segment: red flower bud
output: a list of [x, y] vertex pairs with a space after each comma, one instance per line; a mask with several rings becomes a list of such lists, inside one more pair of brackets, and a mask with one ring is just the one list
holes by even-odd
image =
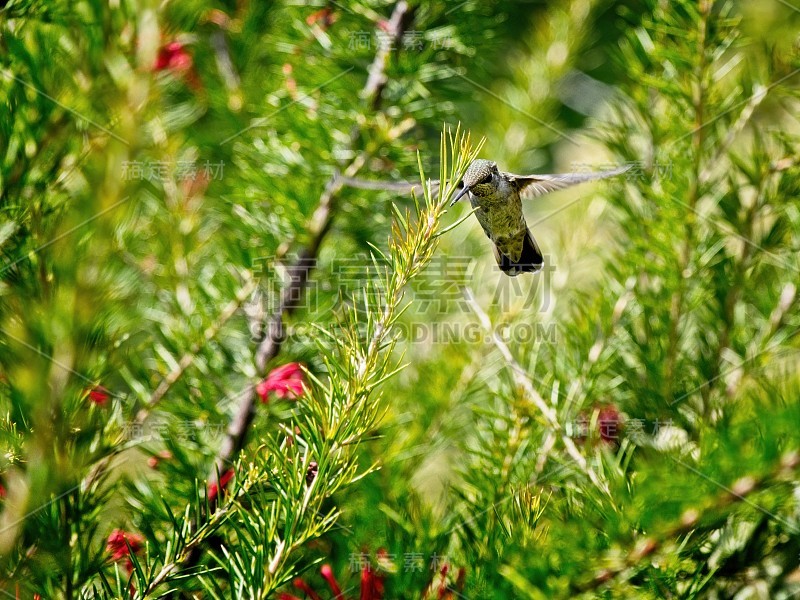
[[99, 406], [105, 406], [110, 398], [111, 396], [109, 391], [105, 388], [101, 386], [96, 386], [88, 391], [88, 399], [93, 403]]
[[343, 600], [343, 597], [341, 589], [334, 575], [330, 566], [326, 564], [322, 566], [321, 570], [321, 574], [323, 578], [327, 581], [334, 595], [335, 600]]
[[186, 50], [182, 43], [176, 41], [171, 42], [160, 48], [155, 62], [152, 68], [157, 71], [168, 70], [182, 72], [189, 70], [193, 66], [193, 61], [191, 55]]
[[598, 414], [598, 427], [601, 439], [605, 442], [616, 442], [619, 438], [621, 434], [622, 424], [622, 417], [618, 409], [612, 405], [607, 405], [600, 408]]
[[173, 456], [170, 450], [161, 450], [157, 455], [151, 456], [148, 460], [148, 467], [155, 469], [162, 460], [172, 460]]
[[311, 461], [307, 467], [306, 476], [306, 481], [307, 485], [311, 485], [315, 479], [318, 473], [318, 463], [315, 461]]
[[361, 587], [360, 600], [380, 600], [383, 598], [384, 586], [383, 576], [374, 571], [367, 565], [362, 569], [361, 578]]
[[313, 26], [316, 23], [320, 23], [321, 28], [325, 30], [337, 20], [338, 16], [330, 7], [326, 7], [313, 13], [306, 18], [306, 22], [309, 26]]
[[303, 579], [298, 577], [294, 579], [293, 584], [296, 588], [302, 591], [312, 600], [323, 600]]
[[106, 549], [111, 555], [112, 560], [117, 561], [122, 559], [126, 559], [126, 568], [129, 574], [133, 571], [133, 564], [129, 557], [131, 553], [137, 554], [142, 548], [144, 543], [144, 537], [136, 533], [126, 532], [120, 529], [116, 529], [108, 536]]
[[[368, 563], [363, 569], [361, 575], [361, 587], [360, 600], [382, 600], [384, 592], [384, 576], [376, 573]], [[320, 572], [332, 591], [334, 600], [346, 600], [339, 584], [334, 575], [331, 566], [326, 564], [322, 566]], [[293, 586], [304, 593], [311, 600], [322, 600], [321, 596], [310, 587], [303, 579], [298, 577], [293, 582]], [[295, 596], [284, 592], [278, 595], [279, 600], [298, 600]], [[388, 558], [388, 553], [381, 548], [378, 552], [379, 557]]]
[[305, 380], [301, 365], [296, 362], [292, 362], [272, 370], [263, 381], [256, 385], [256, 392], [261, 399], [262, 403], [266, 403], [270, 392], [274, 392], [275, 396], [281, 399], [295, 399], [302, 395], [304, 391]]
[[219, 476], [219, 482], [212, 482], [208, 487], [208, 499], [210, 503], [216, 500], [220, 488], [224, 491], [227, 485], [233, 477], [235, 473], [233, 469], [229, 469]]

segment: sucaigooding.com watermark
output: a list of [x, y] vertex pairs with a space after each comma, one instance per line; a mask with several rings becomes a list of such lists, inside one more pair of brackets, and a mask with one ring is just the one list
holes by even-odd
[[[398, 341], [417, 344], [490, 343], [495, 335], [509, 345], [539, 342], [553, 344], [557, 342], [559, 334], [556, 322], [520, 322], [499, 324], [490, 331], [485, 330], [479, 322], [462, 322], [440, 321], [428, 322], [419, 320], [399, 321], [392, 325], [390, 335]], [[328, 329], [318, 324], [299, 323], [286, 328], [287, 338], [299, 339], [319, 336], [321, 328]], [[331, 326], [330, 331], [335, 334], [335, 327]]]

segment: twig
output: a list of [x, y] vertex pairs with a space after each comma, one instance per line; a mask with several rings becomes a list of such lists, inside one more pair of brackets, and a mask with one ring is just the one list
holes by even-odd
[[[334, 209], [334, 200], [342, 185], [337, 176], [333, 176], [328, 182], [310, 222], [308, 229], [311, 236], [310, 242], [299, 254], [294, 264], [289, 267], [288, 274], [289, 284], [283, 292], [277, 309], [268, 320], [264, 335], [255, 352], [255, 364], [258, 374], [264, 374], [267, 364], [278, 355], [285, 337], [284, 320], [293, 314], [299, 305], [299, 300], [308, 280], [321, 244], [331, 225]], [[209, 481], [216, 483], [218, 473], [224, 473], [244, 446], [248, 431], [255, 415], [256, 394], [255, 384], [251, 384], [241, 395], [240, 403], [232, 419], [225, 439], [221, 447]], [[365, 156], [361, 153], [349, 166], [346, 173], [350, 174], [358, 171], [365, 162]]]
[[200, 351], [212, 340], [216, 337], [222, 328], [236, 313], [241, 306], [252, 294], [255, 290], [256, 284], [248, 272], [244, 284], [237, 293], [235, 297], [221, 312], [217, 318], [204, 332], [202, 340], [194, 344], [180, 359], [177, 366], [164, 377], [146, 404], [137, 414], [135, 421], [136, 425], [141, 425], [146, 419], [158, 403], [162, 400], [169, 390], [195, 361]]
[[571, 439], [564, 431], [553, 408], [549, 406], [533, 386], [528, 375], [515, 359], [507, 345], [493, 328], [490, 319], [477, 302], [471, 289], [467, 287], [464, 291], [468, 305], [475, 314], [494, 345], [510, 368], [517, 386], [523, 390], [530, 401], [535, 405], [555, 434], [559, 436], [567, 452], [579, 467], [600, 490], [607, 494], [609, 493], [606, 483], [602, 482]]
[[[592, 368], [601, 356], [602, 352], [617, 326], [628, 305], [634, 296], [627, 285], [625, 290], [618, 298], [614, 306], [610, 323], [605, 331], [599, 334], [589, 351], [576, 385], [581, 388], [587, 380]], [[543, 444], [537, 459], [535, 473], [538, 478], [548, 461], [550, 452], [555, 443], [555, 433], [551, 431]]]
[[[586, 583], [575, 586], [575, 593], [584, 593], [598, 588], [627, 570], [636, 566], [640, 561], [656, 552], [666, 543], [682, 535], [687, 535], [702, 525], [703, 515], [693, 509], [688, 509], [682, 516], [679, 522], [658, 537], [650, 536], [639, 541], [627, 555], [619, 566], [602, 570]], [[781, 459], [777, 468], [770, 473], [757, 479], [750, 476], [741, 477], [729, 489], [717, 484], [726, 490], [720, 495], [711, 507], [705, 510], [704, 516], [722, 510], [732, 504], [741, 502], [752, 506], [753, 502], [748, 499], [750, 495], [766, 488], [772, 483], [790, 477], [800, 466], [800, 455], [796, 451], [786, 453]], [[785, 521], [777, 519], [789, 527], [791, 534], [797, 534], [797, 530]], [[694, 471], [690, 466], [677, 459], [673, 459], [679, 464]], [[760, 510], [775, 519], [774, 515], [755, 505]]]
[[[268, 363], [278, 355], [284, 339], [284, 321], [297, 308], [297, 299], [302, 296], [322, 242], [330, 227], [335, 211], [335, 200], [343, 184], [335, 174], [327, 183], [309, 225], [310, 240], [307, 246], [300, 252], [296, 261], [289, 269], [290, 282], [282, 295], [279, 306], [267, 322], [264, 339], [260, 342], [255, 354], [255, 365], [259, 374], [263, 375]], [[256, 397], [255, 384], [250, 384], [241, 396], [241, 401], [232, 419], [211, 474], [208, 481], [216, 482], [218, 473], [223, 473], [244, 446], [249, 428], [253, 421]], [[378, 50], [370, 70], [370, 75], [362, 93], [373, 110], [379, 107], [384, 85], [376, 85], [378, 81], [385, 80], [385, 70], [388, 60], [387, 48], [383, 47]], [[405, 1], [399, 1], [389, 22], [389, 33], [397, 46], [402, 39], [409, 9]], [[366, 156], [360, 153], [343, 172], [344, 177], [353, 177], [364, 164]], [[355, 135], [350, 138], [356, 140]]]
[[240, 79], [231, 58], [227, 40], [223, 31], [215, 31], [211, 36], [211, 42], [215, 52], [217, 67], [229, 92], [238, 94], [240, 89]]
[[737, 136], [744, 128], [750, 120], [755, 111], [766, 98], [769, 88], [758, 85], [737, 119], [729, 129], [722, 143], [718, 145], [714, 152], [713, 156], [704, 169], [700, 172], [699, 179], [701, 184], [708, 183], [715, 168], [720, 165], [722, 155], [726, 152]]
[[[308, 227], [310, 242], [298, 254], [296, 261], [288, 268], [289, 282], [280, 299], [278, 307], [268, 319], [264, 331], [264, 336], [255, 351], [255, 366], [259, 376], [264, 376], [267, 366], [279, 353], [285, 338], [284, 322], [296, 310], [303, 295], [321, 245], [330, 228], [336, 209], [336, 200], [343, 183], [339, 175], [335, 174], [328, 180]], [[257, 397], [256, 384], [250, 383], [240, 395], [240, 399], [208, 479], [210, 485], [219, 484], [219, 477], [229, 469], [244, 446], [254, 418]], [[388, 54], [385, 48], [380, 48], [369, 70], [370, 74], [362, 94], [373, 111], [380, 106], [382, 91], [386, 82], [385, 69], [388, 63]], [[404, 34], [409, 7], [405, 1], [401, 0], [395, 7], [389, 23], [389, 32], [394, 46], [398, 46]], [[342, 174], [345, 178], [355, 176], [365, 163], [367, 156], [362, 152], [353, 159]], [[199, 542], [181, 560], [185, 568], [189, 568], [199, 560], [201, 548], [205, 545]], [[359, 136], [360, 128], [357, 124], [350, 133], [350, 149], [354, 147]], [[208, 499], [209, 510], [213, 513], [218, 503], [216, 499]]]
[[[202, 348], [215, 338], [224, 325], [234, 316], [242, 304], [253, 292], [255, 288], [255, 281], [247, 274], [245, 283], [237, 293], [235, 298], [222, 310], [217, 318], [204, 332], [202, 340], [194, 344], [180, 359], [177, 367], [168, 373], [162, 380], [145, 405], [138, 412], [133, 423], [137, 426], [142, 425], [155, 407], [165, 396], [169, 390], [195, 361]], [[104, 457], [95, 464], [81, 483], [81, 489], [87, 490], [106, 473], [113, 458], [126, 449], [128, 445], [119, 445], [108, 455]]]
[[413, 11], [405, 0], [401, 0], [395, 7], [386, 29], [393, 43], [387, 43], [379, 44], [378, 50], [369, 70], [369, 76], [362, 95], [369, 103], [372, 110], [377, 110], [380, 105], [383, 90], [388, 82], [388, 78], [386, 74], [386, 68], [392, 47], [398, 47], [408, 22], [413, 15]]

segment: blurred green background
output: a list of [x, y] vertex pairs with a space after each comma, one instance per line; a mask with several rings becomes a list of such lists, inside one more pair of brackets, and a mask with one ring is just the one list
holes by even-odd
[[[503, 170], [519, 173], [583, 171], [631, 164], [627, 176], [552, 194], [524, 206], [528, 221], [548, 260], [542, 274], [511, 279], [496, 270], [488, 241], [472, 217], [443, 235], [430, 265], [409, 284], [392, 357], [406, 367], [380, 386], [379, 424], [357, 443], [358, 462], [370, 474], [332, 492], [324, 506], [342, 510], [335, 528], [297, 547], [283, 579], [299, 574], [325, 598], [330, 588], [318, 566], [324, 560], [354, 598], [366, 563], [381, 573], [387, 598], [638, 597], [788, 598], [800, 590], [800, 508], [796, 458], [800, 443], [797, 286], [800, 214], [797, 156], [800, 7], [778, 0], [758, 2], [565, 0], [409, 2], [399, 39], [391, 37], [394, 3], [381, 2], [6, 1], [0, 10], [0, 394], [4, 455], [1, 462], [0, 583], [11, 597], [125, 596], [127, 572], [110, 560], [106, 540], [115, 527], [142, 533], [154, 565], [176, 527], [164, 506], [180, 515], [204, 487], [244, 388], [267, 375], [256, 366], [253, 322], [276, 309], [289, 264], [315, 239], [308, 226], [337, 171], [376, 181], [419, 181], [418, 158], [429, 178], [438, 176], [440, 131], [461, 124]], [[414, 211], [410, 193], [337, 188], [309, 283], [286, 325], [286, 341], [268, 368], [299, 361], [324, 382], [337, 341], [325, 341], [314, 326], [333, 333], [377, 273], [369, 257], [375, 247], [386, 253], [395, 208]], [[236, 544], [241, 532], [223, 524], [217, 542], [151, 596], [248, 597], [220, 546]], [[502, 334], [518, 363], [602, 481], [592, 483], [541, 415], [465, 299], [466, 287]], [[302, 422], [303, 400], [259, 402], [244, 456]], [[364, 93], [375, 58], [385, 52], [384, 80], [376, 94]], [[267, 576], [263, 596], [304, 592]], [[444, 227], [469, 211], [464, 202], [444, 214]], [[112, 468], [95, 482], [92, 473], [110, 456]], [[146, 410], [144, 440], [133, 430]], [[380, 296], [363, 313], [379, 315]]]

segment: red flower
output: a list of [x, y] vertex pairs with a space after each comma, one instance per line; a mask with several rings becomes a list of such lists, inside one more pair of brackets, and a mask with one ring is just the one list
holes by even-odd
[[169, 70], [179, 72], [184, 72], [190, 70], [193, 64], [193, 60], [190, 54], [186, 50], [184, 45], [180, 42], [171, 42], [160, 48], [155, 62], [152, 68], [157, 71]]
[[[361, 577], [361, 583], [360, 600], [382, 600], [384, 592], [384, 585], [383, 576], [375, 572], [370, 564], [363, 566]], [[341, 588], [333, 573], [332, 568], [326, 564], [321, 567], [320, 573], [330, 587], [334, 600], [346, 600]], [[298, 577], [293, 582], [294, 587], [301, 591], [312, 600], [322, 600], [321, 596], [310, 587], [303, 579]], [[278, 600], [300, 600], [295, 596], [283, 591], [278, 596]]]
[[313, 13], [306, 18], [306, 23], [311, 26], [318, 22], [320, 23], [322, 29], [325, 30], [338, 20], [338, 16], [330, 7], [326, 7]]
[[258, 384], [256, 388], [256, 392], [261, 399], [262, 403], [267, 403], [269, 392], [274, 392], [276, 396], [281, 399], [295, 399], [303, 394], [305, 380], [301, 365], [295, 362], [292, 362], [272, 370], [265, 379]]
[[312, 600], [323, 600], [303, 579], [298, 577], [293, 580], [293, 585], [299, 590], [305, 593]]
[[318, 473], [318, 463], [315, 461], [311, 461], [307, 467], [306, 476], [306, 483], [310, 486], [316, 478]]
[[126, 558], [126, 568], [129, 574], [133, 571], [133, 564], [129, 557], [131, 553], [137, 554], [142, 548], [145, 540], [141, 535], [129, 532], [125, 532], [119, 529], [116, 529], [108, 536], [106, 549], [111, 555], [112, 560], [117, 561]]
[[590, 431], [590, 424], [593, 421], [586, 417], [585, 413], [581, 412], [576, 420], [572, 424], [572, 431], [571, 436], [581, 442], [583, 442], [588, 438], [596, 441], [599, 436], [600, 441], [609, 445], [617, 445], [624, 429], [624, 418], [616, 406], [612, 405], [602, 405], [593, 409], [595, 415], [596, 413], [595, 429]]
[[105, 388], [101, 386], [97, 386], [88, 391], [88, 397], [90, 401], [99, 406], [105, 406], [110, 398], [111, 396], [109, 391]]
[[605, 442], [616, 443], [620, 436], [623, 423], [621, 414], [615, 406], [611, 405], [606, 405], [599, 409], [597, 422], [601, 439]]
[[452, 579], [452, 575], [449, 576], [450, 568], [450, 564], [444, 564], [427, 586], [423, 594], [424, 598], [435, 598], [438, 600], [455, 600], [456, 597], [464, 597], [461, 593], [464, 588], [466, 577], [466, 570], [463, 568], [458, 569], [455, 581], [451, 583]]
[[342, 600], [343, 597], [341, 589], [334, 575], [330, 566], [326, 564], [321, 567], [321, 574], [323, 578], [327, 581], [333, 593], [336, 600]]
[[148, 458], [148, 466], [153, 469], [156, 469], [162, 460], [171, 460], [173, 457], [172, 453], [168, 450], [163, 450], [156, 455], [155, 455]]
[[361, 578], [361, 587], [360, 600], [379, 600], [383, 598], [384, 586], [383, 577], [367, 566], [362, 569]]
[[224, 490], [233, 477], [235, 473], [233, 469], [229, 469], [219, 476], [219, 486], [217, 482], [211, 483], [208, 487], [208, 498], [209, 502], [213, 502], [216, 498], [219, 492], [220, 487]]

